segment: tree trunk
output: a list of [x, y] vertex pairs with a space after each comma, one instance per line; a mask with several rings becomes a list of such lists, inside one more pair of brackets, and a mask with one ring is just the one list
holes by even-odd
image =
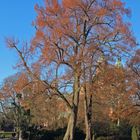
[[76, 113], [73, 111], [72, 111], [70, 116], [67, 128], [65, 135], [63, 139], [64, 140], [74, 140], [74, 135], [76, 123]]
[[[86, 89], [90, 87], [87, 87], [86, 83], [85, 82], [84, 89], [84, 103], [85, 117], [85, 130], [86, 128], [85, 132], [86, 130], [86, 135], [85, 140], [90, 140], [94, 140], [94, 138], [92, 135], [92, 92], [89, 90]], [[93, 139], [91, 138], [93, 137]]]
[[18, 126], [17, 132], [17, 136], [16, 134], [17, 140], [23, 140], [22, 137], [22, 132], [20, 128]]
[[121, 126], [120, 125], [120, 119], [118, 117], [117, 122], [117, 127]]
[[22, 131], [20, 129], [19, 134], [19, 138], [17, 139], [22, 140], [23, 140], [22, 137]]
[[85, 91], [85, 97], [84, 104], [85, 108], [84, 106], [85, 110], [85, 122], [86, 136], [85, 140], [94, 140], [94, 138], [92, 134], [92, 94], [90, 95], [89, 104], [88, 101], [86, 93], [87, 94]]
[[80, 88], [79, 84], [80, 84], [78, 75], [79, 74], [75, 73], [74, 82], [74, 90], [72, 100], [72, 107], [70, 116], [69, 121], [68, 123], [66, 132], [64, 137], [63, 140], [74, 140], [74, 135], [76, 126], [77, 118], [78, 109], [79, 101], [79, 96]]
[[91, 128], [91, 124], [88, 118], [86, 117], [89, 115], [85, 115], [85, 120], [86, 132], [86, 136], [85, 140], [92, 140], [92, 135], [91, 130], [92, 132]]

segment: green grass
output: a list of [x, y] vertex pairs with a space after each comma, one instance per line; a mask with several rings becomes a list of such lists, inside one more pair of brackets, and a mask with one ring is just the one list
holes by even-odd
[[16, 132], [8, 132], [0, 131], [0, 137], [8, 138], [12, 137], [12, 134]]

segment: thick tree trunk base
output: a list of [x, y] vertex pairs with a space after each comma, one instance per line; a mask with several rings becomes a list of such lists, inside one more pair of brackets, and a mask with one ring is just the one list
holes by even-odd
[[75, 115], [76, 114], [72, 113], [69, 119], [69, 120], [66, 132], [64, 137], [63, 140], [74, 140], [74, 136], [75, 126], [76, 125], [75, 122], [76, 124], [75, 119]]
[[87, 121], [90, 121], [86, 119], [85, 121], [86, 125], [86, 136], [85, 140], [93, 140], [92, 137], [93, 137], [92, 134], [91, 123]]

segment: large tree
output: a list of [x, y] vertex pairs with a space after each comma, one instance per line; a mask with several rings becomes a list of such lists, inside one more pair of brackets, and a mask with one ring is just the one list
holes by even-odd
[[[86, 91], [86, 87], [82, 85], [87, 82], [87, 85], [91, 85], [96, 70], [98, 66], [98, 61], [102, 56], [106, 56], [107, 60], [115, 59], [119, 55], [123, 55], [127, 52], [131, 50], [135, 45], [135, 40], [129, 28], [129, 24], [123, 21], [123, 16], [129, 14], [129, 10], [125, 8], [125, 4], [119, 0], [64, 0], [60, 1], [56, 0], [46, 0], [44, 6], [40, 6], [36, 5], [35, 8], [37, 12], [37, 17], [33, 24], [36, 29], [36, 34], [32, 41], [31, 45], [25, 49], [20, 50], [16, 42], [12, 40], [7, 39], [8, 46], [16, 49], [22, 61], [22, 63], [33, 80], [40, 81], [46, 88], [48, 96], [56, 95], [60, 97], [66, 104], [69, 109], [70, 116], [66, 132], [63, 140], [73, 140], [76, 125], [80, 91], [81, 87], [84, 87]], [[86, 140], [91, 140], [91, 134], [87, 134], [90, 126], [88, 115], [86, 121], [87, 133]], [[69, 93], [68, 92], [72, 93], [71, 100], [69, 100], [65, 97], [65, 93]], [[85, 98], [86, 110], [88, 110], [88, 106], [90, 107], [87, 99]], [[30, 54], [34, 59], [27, 60], [32, 57], [26, 57]], [[92, 91], [89, 91], [90, 95], [92, 94]], [[89, 113], [86, 111], [86, 116]], [[85, 92], [85, 96], [87, 93], [89, 92]]]

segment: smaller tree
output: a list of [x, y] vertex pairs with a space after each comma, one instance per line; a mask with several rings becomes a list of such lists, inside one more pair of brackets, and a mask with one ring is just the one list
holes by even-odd
[[[6, 105], [12, 113], [13, 114], [13, 118], [9, 118], [15, 121], [14, 122], [16, 129], [18, 139], [20, 140], [22, 139], [21, 134], [24, 130], [24, 132], [27, 131], [28, 127], [30, 123], [31, 116], [30, 115], [30, 111], [28, 107], [28, 109], [23, 106], [22, 101], [22, 93], [19, 89], [19, 87], [21, 88], [25, 83], [25, 79], [22, 78], [22, 82], [17, 81], [24, 75], [20, 74], [16, 74], [14, 75], [9, 77], [5, 79], [5, 80], [2, 86], [1, 91], [1, 95], [2, 95], [4, 100], [5, 100]], [[17, 84], [18, 82], [18, 86]]]

